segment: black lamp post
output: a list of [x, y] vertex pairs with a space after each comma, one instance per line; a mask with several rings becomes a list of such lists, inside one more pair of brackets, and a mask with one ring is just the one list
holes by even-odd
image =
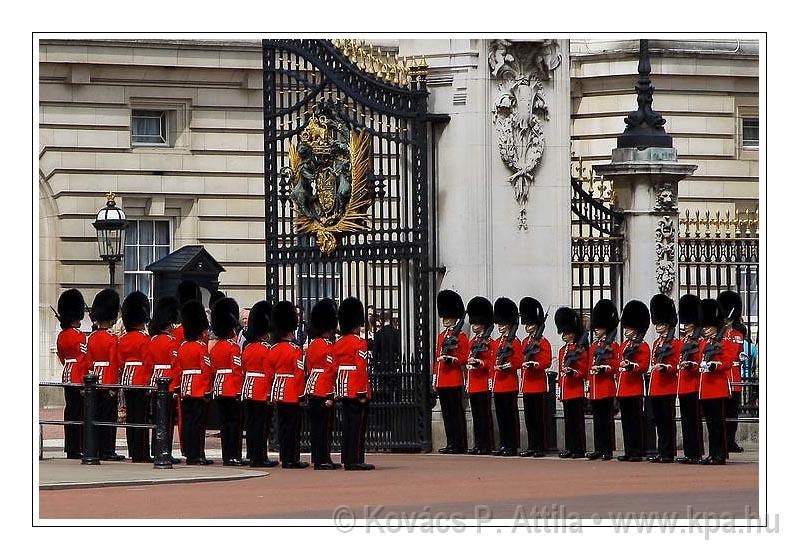
[[110, 287], [114, 287], [115, 263], [122, 259], [124, 252], [123, 234], [127, 226], [127, 222], [124, 212], [117, 207], [114, 200], [115, 196], [114, 192], [109, 192], [107, 196], [108, 200], [105, 207], [98, 211], [96, 218], [92, 225], [96, 228], [100, 258], [109, 263]]

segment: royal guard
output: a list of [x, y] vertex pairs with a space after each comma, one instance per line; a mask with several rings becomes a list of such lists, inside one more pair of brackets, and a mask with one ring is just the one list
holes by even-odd
[[[190, 301], [202, 301], [201, 297], [201, 293], [197, 283], [191, 280], [184, 280], [177, 285], [177, 297], [179, 305], [179, 309], [182, 310], [183, 306]], [[176, 325], [176, 326], [172, 333], [178, 342], [179, 347], [185, 341], [183, 323]], [[204, 341], [207, 342], [208, 333], [204, 334], [204, 335]]]
[[[165, 296], [156, 301], [151, 320], [148, 326], [148, 331], [151, 338], [148, 346], [146, 362], [151, 368], [151, 375], [150, 384], [155, 387], [157, 378], [166, 378], [170, 380], [169, 389], [172, 398], [168, 401], [167, 420], [167, 445], [170, 452], [170, 459], [173, 464], [179, 464], [181, 460], [172, 456], [172, 449], [178, 402], [180, 382], [180, 373], [175, 364], [177, 358], [178, 346], [177, 340], [171, 334], [174, 329], [179, 317], [179, 308], [177, 298], [170, 296]], [[153, 431], [151, 445], [155, 450], [155, 431]]]
[[188, 465], [206, 465], [213, 464], [213, 460], [205, 458], [205, 436], [209, 401], [211, 396], [213, 375], [210, 357], [204, 340], [207, 336], [208, 320], [203, 304], [196, 300], [189, 300], [181, 309], [182, 329], [185, 340], [179, 347], [175, 366], [180, 372], [181, 377], [180, 396], [181, 417], [180, 428], [180, 435], [183, 451]]
[[[83, 377], [86, 371], [85, 358], [87, 347], [86, 335], [79, 328], [85, 312], [85, 302], [81, 293], [75, 289], [68, 289], [60, 295], [57, 304], [57, 318], [62, 329], [58, 336], [56, 345], [58, 358], [62, 365], [62, 383], [69, 384], [64, 386], [65, 405], [64, 421], [83, 421], [83, 400], [81, 388], [84, 382]], [[64, 450], [68, 459], [82, 459], [82, 425], [64, 425]]]
[[466, 421], [463, 400], [464, 371], [469, 353], [469, 343], [466, 335], [462, 333], [465, 310], [461, 296], [452, 290], [441, 290], [437, 297], [437, 311], [444, 327], [437, 337], [433, 383], [433, 388], [439, 399], [447, 443], [444, 448], [438, 449], [439, 453], [458, 454], [467, 452], [467, 440]]
[[[141, 387], [150, 387], [152, 378], [152, 367], [148, 361], [148, 351], [150, 339], [146, 331], [146, 325], [150, 319], [150, 303], [148, 297], [140, 291], [132, 291], [123, 301], [121, 312], [125, 333], [118, 341], [118, 358], [121, 369], [120, 384]], [[126, 422], [136, 424], [147, 423], [151, 402], [149, 391], [142, 389], [123, 390], [127, 413]], [[153, 458], [150, 454], [150, 448], [147, 430], [136, 428], [125, 428], [129, 455], [133, 463], [144, 463], [153, 462]]]
[[[118, 385], [119, 381], [118, 338], [109, 331], [117, 321], [120, 309], [119, 295], [112, 289], [104, 289], [95, 296], [90, 312], [90, 317], [97, 328], [88, 338], [85, 365], [88, 372], [98, 375], [98, 385]], [[118, 390], [99, 387], [98, 392], [99, 401], [98, 421], [116, 423], [118, 419]], [[125, 457], [116, 453], [116, 427], [101, 426], [97, 428], [100, 458], [109, 461], [122, 461]]]
[[[215, 304], [226, 297], [222, 291], [218, 290], [214, 290], [209, 294], [208, 309], [209, 320], [211, 323], [211, 312]], [[215, 333], [214, 334], [213, 325], [209, 332], [208, 338], [208, 349], [210, 354], [219, 339]], [[237, 324], [238, 326], [238, 319]]]
[[650, 316], [648, 306], [639, 300], [631, 300], [624, 307], [620, 321], [625, 339], [620, 350], [621, 359], [618, 366], [617, 395], [619, 404], [625, 451], [622, 456], [616, 458], [621, 461], [641, 461], [644, 454], [644, 444], [643, 400], [645, 391], [644, 374], [648, 372], [650, 361], [650, 349], [644, 338], [650, 324]]
[[501, 336], [497, 340], [493, 368], [492, 391], [494, 396], [495, 412], [497, 420], [500, 440], [500, 447], [493, 454], [504, 456], [515, 456], [519, 448], [520, 432], [518, 403], [519, 383], [518, 373], [523, 361], [522, 347], [516, 335], [519, 322], [519, 314], [516, 303], [507, 298], [501, 297], [496, 300], [494, 306], [494, 320]]
[[555, 323], [564, 343], [559, 353], [558, 389], [563, 406], [564, 418], [565, 450], [559, 453], [560, 458], [584, 458], [586, 451], [584, 407], [585, 407], [584, 382], [588, 378], [589, 356], [588, 331], [585, 330], [582, 319], [572, 308], [563, 307], [556, 310]]
[[234, 299], [225, 297], [217, 300], [211, 309], [211, 328], [217, 338], [216, 342], [210, 350], [211, 366], [214, 377], [213, 388], [213, 395], [219, 411], [221, 424], [220, 432], [223, 461], [223, 466], [242, 466], [242, 426], [241, 393], [244, 380], [240, 347], [237, 340], [237, 328], [239, 324], [239, 306]]
[[467, 392], [469, 396], [474, 438], [474, 446], [467, 452], [471, 454], [490, 455], [494, 447], [494, 439], [489, 382], [493, 371], [494, 354], [496, 343], [491, 337], [494, 325], [492, 303], [484, 297], [476, 296], [468, 302], [466, 310], [474, 337], [469, 341], [469, 352], [467, 360]]
[[545, 397], [548, 389], [546, 372], [552, 361], [552, 352], [550, 343], [543, 335], [546, 317], [539, 301], [530, 297], [525, 297], [519, 303], [520, 320], [528, 336], [522, 341], [523, 357], [521, 370], [522, 376], [522, 387], [525, 422], [528, 440], [528, 449], [519, 454], [524, 457], [543, 457], [547, 446], [546, 438], [547, 410]]
[[742, 322], [742, 300], [739, 293], [732, 291], [724, 291], [719, 294], [717, 299], [725, 318], [724, 337], [732, 343], [737, 348], [737, 357], [730, 371], [730, 379], [732, 383], [732, 396], [726, 403], [726, 435], [727, 451], [738, 453], [744, 450], [736, 441], [736, 436], [738, 428], [738, 420], [742, 399], [742, 375], [742, 367], [749, 358], [744, 349], [744, 342], [748, 330]]
[[719, 303], [714, 299], [701, 300], [701, 323], [703, 330], [702, 356], [699, 368], [700, 374], [699, 396], [708, 431], [709, 447], [709, 454], [699, 462], [703, 464], [724, 465], [726, 461], [726, 437], [725, 404], [732, 394], [730, 376], [730, 370], [738, 359], [738, 349], [732, 341], [725, 338], [724, 326], [725, 317]]
[[309, 337], [313, 339], [309, 344], [306, 351], [306, 370], [308, 374], [305, 390], [309, 407], [311, 446], [311, 458], [315, 470], [333, 470], [342, 466], [331, 459], [331, 441], [334, 416], [334, 407], [336, 372], [333, 363], [333, 348], [337, 324], [337, 307], [334, 301], [326, 298], [316, 303], [311, 311], [310, 320]]
[[276, 304], [272, 310], [271, 322], [275, 343], [269, 354], [269, 375], [273, 377], [270, 400], [275, 404], [277, 412], [281, 468], [292, 469], [308, 467], [308, 463], [300, 460], [300, 445], [301, 411], [300, 399], [304, 392], [305, 383], [303, 349], [293, 337], [298, 325], [298, 315], [295, 307], [291, 302], [283, 301]]
[[702, 335], [700, 321], [700, 300], [695, 294], [686, 294], [679, 299], [679, 317], [684, 329], [684, 334], [681, 340], [681, 347], [677, 389], [680, 411], [684, 456], [677, 459], [677, 463], [696, 464], [701, 460], [704, 448], [703, 443], [703, 433], [699, 397], [700, 374], [699, 367], [702, 357]]
[[678, 367], [681, 355], [681, 342], [676, 336], [678, 317], [674, 301], [664, 294], [657, 294], [650, 300], [650, 316], [658, 337], [653, 344], [651, 362], [651, 374], [648, 392], [648, 397], [651, 402], [655, 421], [658, 455], [648, 458], [651, 462], [673, 463], [676, 453], [676, 433], [675, 402], [678, 389]]
[[342, 401], [342, 434], [341, 457], [345, 470], [373, 470], [375, 465], [365, 463], [365, 438], [368, 414], [368, 404], [371, 397], [371, 391], [368, 375], [368, 363], [369, 353], [366, 339], [360, 337], [361, 329], [365, 324], [365, 316], [363, 304], [357, 298], [346, 298], [340, 305], [338, 311], [338, 320], [341, 337], [335, 342], [333, 350], [334, 364], [337, 372], [336, 385], [336, 396]]
[[615, 305], [609, 299], [601, 299], [593, 307], [590, 320], [590, 326], [595, 338], [589, 349], [589, 373], [588, 396], [592, 406], [594, 451], [587, 453], [586, 458], [590, 460], [598, 459], [611, 460], [615, 443], [614, 428], [614, 414], [613, 403], [616, 392], [615, 378], [619, 365], [619, 346], [615, 340], [619, 317]]
[[242, 366], [244, 373], [242, 396], [246, 421], [247, 455], [252, 468], [270, 468], [279, 465], [278, 461], [270, 460], [268, 456], [268, 439], [273, 413], [273, 405], [268, 401], [273, 379], [270, 372], [269, 362], [270, 346], [270, 317], [273, 307], [266, 301], [258, 301], [251, 309], [244, 334], [245, 344], [242, 353]]

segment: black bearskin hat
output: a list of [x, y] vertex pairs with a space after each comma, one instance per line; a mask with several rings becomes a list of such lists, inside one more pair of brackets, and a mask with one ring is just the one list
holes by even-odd
[[201, 301], [201, 297], [200, 290], [196, 282], [189, 280], [182, 280], [177, 287], [177, 297], [180, 304], [183, 305], [189, 301], [194, 300]]
[[612, 301], [607, 299], [602, 299], [597, 302], [592, 310], [591, 316], [590, 329], [603, 328], [610, 332], [616, 328], [619, 322], [618, 312]]
[[623, 328], [631, 328], [638, 332], [646, 332], [650, 325], [650, 314], [647, 305], [638, 300], [631, 300], [624, 306], [620, 322]]
[[437, 296], [437, 306], [438, 316], [441, 318], [448, 318], [459, 319], [464, 316], [465, 310], [462, 298], [459, 294], [451, 290], [446, 289], [440, 291]]
[[319, 336], [328, 331], [335, 331], [337, 326], [337, 306], [335, 302], [328, 298], [324, 298], [316, 303], [311, 310], [310, 321], [309, 325], [315, 336]]
[[184, 336], [187, 341], [192, 341], [199, 340], [208, 328], [209, 324], [205, 309], [200, 301], [195, 300], [191, 300], [182, 306], [181, 311], [182, 323], [184, 331]]
[[215, 290], [210, 294], [209, 301], [209, 309], [213, 309], [216, 302], [226, 297], [224, 293], [219, 290]]
[[237, 303], [233, 298], [224, 297], [217, 300], [211, 309], [211, 327], [214, 333], [218, 338], [227, 337], [232, 329], [233, 331], [239, 324], [239, 307]]
[[679, 316], [681, 324], [689, 324], [698, 325], [700, 322], [700, 300], [698, 296], [693, 294], [684, 294], [679, 301]]
[[673, 328], [677, 325], [678, 319], [674, 301], [664, 294], [657, 294], [651, 298], [650, 305], [650, 310], [651, 320], [654, 325], [659, 324], [666, 324]]
[[342, 301], [338, 309], [338, 319], [340, 331], [343, 336], [351, 332], [357, 327], [362, 327], [365, 323], [365, 316], [363, 304], [357, 298], [349, 297]]
[[544, 311], [540, 302], [534, 298], [530, 297], [523, 297], [519, 304], [520, 322], [525, 325], [534, 324], [541, 325], [544, 320]]
[[107, 288], [100, 291], [93, 300], [90, 312], [90, 318], [95, 322], [99, 322], [116, 321], [120, 310], [120, 299], [118, 294], [114, 289]]
[[725, 318], [723, 311], [716, 299], [711, 298], [700, 301], [700, 305], [701, 327], [715, 326], [722, 328]]
[[178, 310], [179, 306], [177, 298], [170, 296], [159, 298], [156, 303], [153, 311], [152, 318], [148, 326], [148, 330], [151, 335], [167, 332], [169, 326], [178, 322]]
[[718, 295], [717, 300], [722, 310], [724, 319], [736, 322], [741, 321], [742, 309], [742, 300], [740, 295], [738, 292], [730, 291], [723, 291]]
[[494, 322], [498, 324], [509, 324], [509, 325], [517, 323], [519, 319], [519, 314], [516, 303], [509, 299], [504, 297], [500, 297], [495, 301], [494, 308]]
[[85, 302], [81, 292], [76, 289], [68, 289], [59, 296], [57, 304], [57, 313], [59, 322], [62, 328], [67, 328], [72, 322], [80, 321], [84, 318], [85, 308]]
[[579, 314], [573, 309], [566, 307], [562, 307], [557, 310], [556, 311], [554, 319], [558, 334], [569, 333], [574, 333], [576, 337], [582, 336], [584, 329], [582, 320]]
[[279, 337], [285, 336], [297, 330], [299, 321], [295, 305], [288, 301], [280, 301], [272, 308], [271, 319], [271, 323], [275, 334]]
[[124, 300], [122, 304], [121, 311], [122, 320], [126, 331], [135, 331], [137, 326], [146, 324], [150, 318], [150, 303], [148, 297], [140, 291], [132, 291]]
[[256, 341], [269, 332], [271, 327], [270, 320], [272, 309], [272, 305], [268, 302], [262, 300], [253, 305], [249, 312], [247, 324], [244, 334], [245, 338], [251, 342]]
[[491, 325], [494, 321], [493, 316], [493, 307], [491, 302], [483, 296], [476, 296], [468, 302], [466, 311], [469, 317], [469, 324]]

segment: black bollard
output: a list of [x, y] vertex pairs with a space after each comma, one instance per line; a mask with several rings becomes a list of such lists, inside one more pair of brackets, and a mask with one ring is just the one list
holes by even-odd
[[98, 428], [94, 424], [97, 414], [97, 402], [98, 398], [97, 391], [98, 375], [90, 373], [84, 376], [83, 399], [84, 406], [83, 423], [83, 453], [81, 463], [87, 465], [99, 465], [100, 461], [98, 455]]
[[171, 450], [169, 447], [170, 438], [168, 432], [170, 427], [169, 416], [170, 412], [169, 409], [171, 396], [169, 390], [170, 379], [159, 377], [156, 381], [157, 386], [155, 398], [154, 431], [154, 447], [153, 451], [154, 455], [154, 468], [159, 469], [172, 469]]
[[556, 395], [556, 386], [558, 373], [554, 371], [546, 371], [548, 386], [548, 391], [546, 395], [546, 423], [545, 430], [546, 452], [558, 452], [556, 409], [557, 400]]

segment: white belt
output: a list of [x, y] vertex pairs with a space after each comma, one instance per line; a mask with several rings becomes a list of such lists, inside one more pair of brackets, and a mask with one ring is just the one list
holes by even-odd
[[154, 366], [154, 371], [161, 371], [171, 369], [171, 365], [167, 364], [157, 364], [155, 365]]
[[124, 363], [124, 367], [133, 366], [141, 366], [143, 363], [139, 361], [134, 361], [136, 362], [126, 362]]
[[737, 361], [733, 361], [735, 362], [732, 362], [732, 366], [739, 366], [740, 364], [741, 363]]
[[68, 364], [72, 363], [76, 363], [77, 361], [77, 359], [65, 359], [64, 361], [65, 365]]
[[339, 366], [338, 370], [341, 371], [353, 371], [357, 369], [357, 367], [355, 366], [351, 366], [341, 365], [343, 366]]
[[289, 378], [294, 376], [291, 374], [275, 374], [274, 378]]
[[219, 369], [215, 372], [218, 374], [229, 374], [233, 372], [233, 370], [231, 369]]
[[110, 365], [110, 363], [108, 362], [94, 362], [93, 365], [93, 367], [106, 367]]
[[199, 374], [202, 373], [202, 370], [198, 369], [192, 369], [188, 370], [182, 370], [182, 374], [189, 375]]
[[319, 373], [324, 372], [324, 369], [322, 368], [314, 368], [312, 369], [311, 369], [310, 373]]
[[260, 372], [245, 372], [245, 377], [261, 378], [265, 377], [265, 374]]

